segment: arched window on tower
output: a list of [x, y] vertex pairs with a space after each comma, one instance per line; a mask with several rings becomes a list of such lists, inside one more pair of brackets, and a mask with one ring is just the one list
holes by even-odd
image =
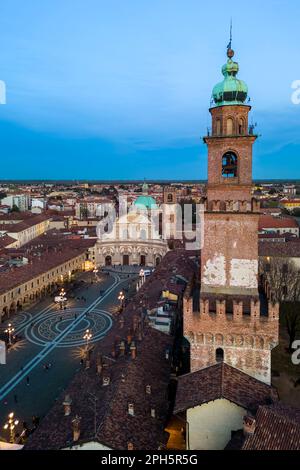
[[216, 135], [219, 136], [221, 135], [221, 121], [222, 120], [218, 119], [216, 121]]
[[224, 350], [221, 348], [217, 348], [216, 351], [216, 362], [223, 362], [224, 358]]
[[227, 135], [233, 135], [233, 129], [234, 131], [233, 126], [234, 128], [233, 124], [233, 120], [232, 118], [228, 118], [227, 121]]
[[233, 178], [237, 176], [237, 157], [235, 153], [230, 151], [224, 154], [222, 158], [222, 176], [225, 178]]
[[243, 135], [244, 133], [244, 122], [242, 118], [239, 118], [238, 121], [238, 131], [239, 135]]
[[173, 202], [173, 194], [172, 193], [168, 193], [167, 200], [170, 204], [171, 203]]

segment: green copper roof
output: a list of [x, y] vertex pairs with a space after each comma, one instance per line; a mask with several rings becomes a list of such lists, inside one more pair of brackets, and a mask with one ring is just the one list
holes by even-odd
[[216, 85], [213, 90], [212, 95], [216, 106], [232, 105], [237, 104], [243, 104], [246, 100], [248, 92], [248, 88], [245, 82], [236, 78], [239, 70], [239, 64], [231, 59], [234, 55], [234, 51], [232, 49], [228, 49], [227, 53], [228, 59], [226, 64], [222, 68], [222, 72], [224, 76], [224, 80]]
[[157, 209], [158, 207], [154, 198], [150, 196], [145, 195], [141, 195], [135, 200], [134, 205], [135, 207], [143, 209], [145, 208], [148, 209]]

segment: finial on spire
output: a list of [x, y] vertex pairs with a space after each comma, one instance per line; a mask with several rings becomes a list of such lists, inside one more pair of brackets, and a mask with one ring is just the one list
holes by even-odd
[[232, 19], [231, 17], [230, 26], [230, 40], [227, 46], [227, 55], [229, 59], [233, 59], [232, 58], [234, 55], [234, 51], [232, 49]]

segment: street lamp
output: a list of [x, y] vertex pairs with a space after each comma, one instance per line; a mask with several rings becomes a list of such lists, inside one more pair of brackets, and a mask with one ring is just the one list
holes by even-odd
[[12, 411], [8, 416], [8, 420], [5, 424], [3, 428], [6, 430], [9, 430], [10, 434], [10, 443], [14, 443], [15, 439], [15, 427], [19, 424], [19, 420], [15, 419], [14, 418], [14, 414]]
[[95, 274], [95, 281], [97, 281], [97, 274], [99, 270], [98, 271], [97, 267], [95, 267], [92, 272]]
[[60, 308], [62, 309], [64, 305], [64, 301], [65, 302], [67, 301], [65, 289], [63, 288], [61, 288], [61, 290], [59, 294], [60, 300]]
[[120, 307], [124, 306], [123, 305], [123, 301], [124, 303], [125, 296], [123, 292], [124, 291], [121, 291], [118, 296], [118, 300], [120, 301]]
[[92, 337], [92, 334], [88, 328], [85, 332], [84, 336], [83, 337], [84, 340], [86, 340], [86, 350], [88, 350], [88, 348], [89, 342]]
[[5, 331], [8, 335], [8, 344], [11, 345], [12, 343], [12, 333], [13, 333], [15, 329], [13, 327], [11, 323], [10, 324], [9, 322], [8, 327]]
[[145, 273], [143, 269], [141, 269], [139, 273], [139, 275], [142, 279], [145, 275]]

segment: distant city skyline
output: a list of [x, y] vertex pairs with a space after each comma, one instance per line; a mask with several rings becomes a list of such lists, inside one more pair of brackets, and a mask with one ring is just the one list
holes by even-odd
[[272, 0], [261, 2], [254, 0], [247, 11], [235, 0], [227, 4], [218, 0], [205, 7], [195, 0], [138, 1], [124, 2], [113, 0], [109, 3], [94, 0], [82, 1], [54, 0], [41, 2], [13, 0], [3, 0], [0, 9], [0, 78], [6, 85], [6, 104], [0, 106], [1, 164], [0, 179], [117, 180], [205, 180], [207, 175], [207, 151], [201, 137], [210, 125], [209, 105], [213, 86], [222, 79], [221, 68], [226, 60], [226, 46], [228, 42], [230, 18], [233, 18], [233, 45], [240, 68], [239, 77], [248, 84], [251, 99], [253, 123], [257, 122], [257, 133], [261, 135], [254, 147], [253, 175], [255, 179], [300, 179], [298, 158], [300, 154], [300, 106], [292, 103], [292, 82], [300, 79], [298, 41], [300, 22], [300, 4], [294, 0], [288, 2]]

